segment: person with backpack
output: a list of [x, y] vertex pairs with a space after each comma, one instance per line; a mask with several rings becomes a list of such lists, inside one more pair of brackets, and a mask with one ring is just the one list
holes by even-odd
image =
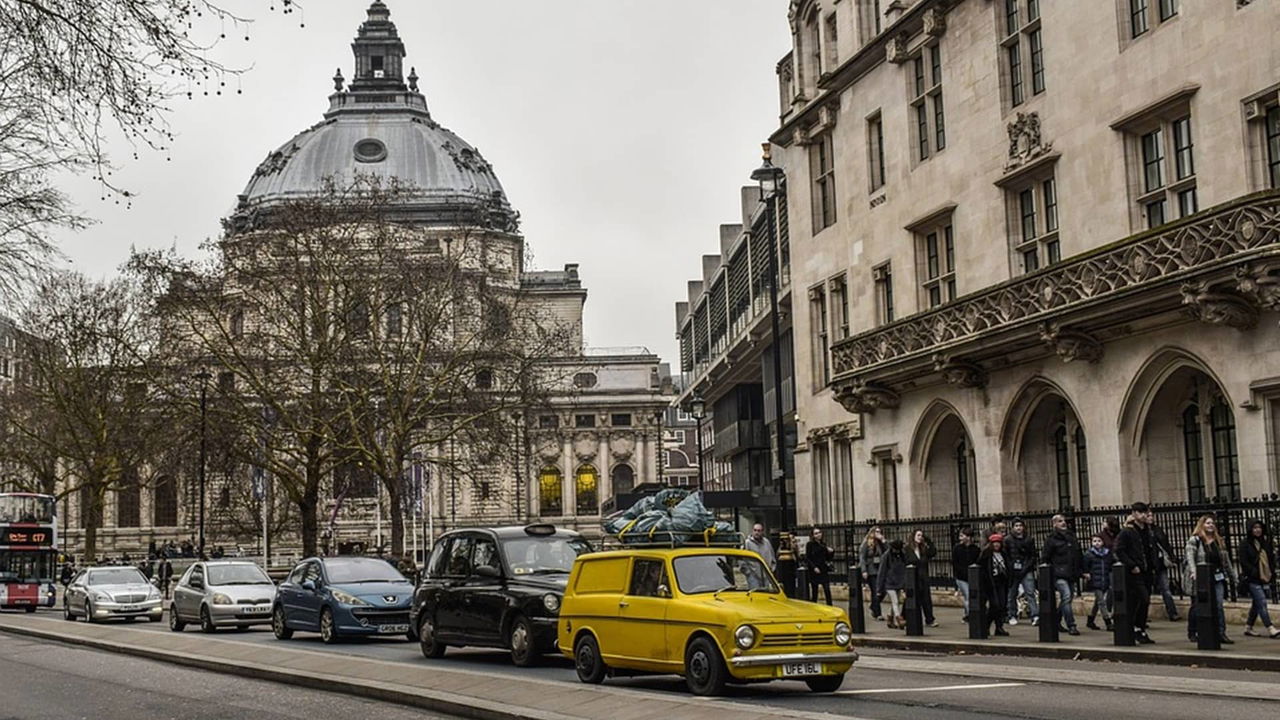
[[1026, 599], [1029, 617], [1033, 626], [1039, 624], [1039, 615], [1035, 571], [1038, 556], [1036, 542], [1028, 533], [1024, 520], [1019, 517], [1012, 521], [1012, 532], [1005, 538], [1003, 546], [1004, 553], [1009, 563], [1009, 596], [1006, 603], [1009, 625], [1018, 625], [1018, 593], [1020, 588]]
[[1247, 618], [1244, 634], [1248, 636], [1256, 636], [1260, 635], [1254, 629], [1256, 620], [1261, 620], [1268, 635], [1273, 639], [1280, 638], [1280, 630], [1273, 625], [1267, 606], [1266, 592], [1275, 576], [1276, 556], [1272, 542], [1267, 532], [1266, 523], [1261, 520], [1255, 520], [1250, 524], [1249, 533], [1240, 545], [1239, 554], [1241, 573], [1241, 584], [1248, 590], [1252, 602]]
[[1087, 627], [1094, 630], [1101, 630], [1096, 623], [1096, 616], [1101, 614], [1107, 631], [1113, 631], [1113, 624], [1111, 606], [1112, 601], [1111, 584], [1111, 572], [1114, 561], [1113, 554], [1105, 545], [1105, 541], [1100, 534], [1094, 534], [1091, 540], [1091, 548], [1084, 553], [1084, 564], [1086, 588], [1093, 592], [1094, 602], [1087, 620]]
[[1075, 536], [1069, 530], [1065, 516], [1056, 513], [1052, 518], [1053, 530], [1045, 541], [1040, 560], [1050, 566], [1054, 586], [1059, 598], [1058, 604], [1060, 619], [1060, 624], [1064, 624], [1068, 634], [1075, 636], [1080, 634], [1077, 628], [1072, 605], [1073, 595], [1072, 587], [1083, 574], [1081, 553]]
[[[1197, 588], [1197, 567], [1202, 564], [1207, 565], [1212, 577], [1211, 583], [1214, 589], [1214, 601], [1217, 606], [1217, 621], [1220, 643], [1225, 644], [1235, 643], [1226, 634], [1225, 616], [1223, 611], [1227, 582], [1237, 583], [1237, 575], [1222, 539], [1217, 530], [1215, 517], [1210, 513], [1200, 518], [1185, 546], [1186, 577], [1191, 588]], [[1191, 592], [1192, 603], [1188, 616], [1188, 639], [1194, 642], [1198, 639], [1197, 620], [1197, 592]]]
[[969, 566], [977, 563], [980, 553], [978, 546], [973, 542], [973, 530], [968, 527], [960, 529], [957, 544], [952, 547], [952, 568], [955, 585], [962, 598], [963, 614], [962, 622], [968, 622], [970, 611], [970, 601]]
[[818, 588], [823, 589], [825, 593], [826, 605], [832, 605], [831, 582], [830, 577], [832, 569], [832, 562], [833, 552], [824, 542], [822, 528], [814, 527], [811, 532], [811, 536], [804, 549], [809, 595], [810, 599], [814, 602], [818, 602]]
[[1007, 557], [1003, 551], [1005, 538], [998, 533], [993, 533], [988, 537], [986, 546], [980, 553], [978, 561], [982, 586], [979, 591], [983, 599], [988, 629], [994, 624], [994, 636], [1009, 636], [1004, 628], [1007, 612], [1005, 605], [1009, 596], [1010, 574]]
[[906, 587], [906, 567], [907, 563], [902, 541], [895, 539], [889, 543], [888, 549], [882, 558], [877, 581], [877, 592], [889, 598], [891, 611], [887, 624], [890, 629], [905, 628], [905, 620], [902, 615], [900, 591]]
[[875, 620], [880, 621], [884, 620], [881, 605], [882, 596], [878, 591], [878, 578], [885, 549], [885, 542], [882, 530], [879, 526], [874, 526], [867, 533], [858, 550], [858, 561], [864, 583], [869, 590], [870, 600], [870, 611]]

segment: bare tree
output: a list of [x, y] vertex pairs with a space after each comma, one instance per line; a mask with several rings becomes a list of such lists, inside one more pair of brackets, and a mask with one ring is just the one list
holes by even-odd
[[46, 276], [21, 314], [20, 324], [35, 339], [24, 344], [21, 359], [26, 377], [16, 384], [0, 409], [0, 422], [16, 441], [6, 449], [9, 461], [24, 467], [46, 489], [52, 473], [61, 479], [61, 495], [80, 493], [86, 553], [95, 555], [102, 510], [110, 492], [147, 485], [152, 469], [166, 466], [167, 453], [175, 447], [172, 435], [162, 431], [171, 426], [171, 419], [148, 379], [154, 373], [140, 364], [139, 358], [148, 355], [157, 338], [157, 330], [136, 287], [124, 279], [95, 283], [76, 273], [64, 272]]
[[[196, 87], [220, 93], [228, 77], [241, 72], [209, 59], [209, 51], [229, 33], [247, 38], [250, 19], [235, 15], [211, 0], [0, 0], [0, 295], [10, 295], [45, 264], [54, 251], [45, 234], [50, 226], [81, 227], [87, 222], [54, 183], [59, 172], [92, 173], [105, 190], [127, 200], [132, 194], [111, 179], [112, 167], [106, 151], [108, 136], [118, 133], [136, 149], [165, 149], [173, 137], [165, 121], [170, 101]], [[291, 12], [298, 6], [294, 0], [281, 0], [282, 11]]]

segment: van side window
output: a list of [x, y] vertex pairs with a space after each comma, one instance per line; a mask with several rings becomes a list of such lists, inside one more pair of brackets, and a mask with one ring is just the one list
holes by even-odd
[[659, 597], [658, 586], [667, 584], [664, 562], [660, 560], [638, 558], [634, 560], [632, 571], [629, 594], [633, 596], [650, 597]]

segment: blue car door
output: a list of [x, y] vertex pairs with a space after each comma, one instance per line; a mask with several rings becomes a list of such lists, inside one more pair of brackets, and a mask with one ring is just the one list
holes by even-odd
[[[318, 631], [320, 611], [324, 603], [324, 579], [320, 561], [308, 561], [298, 589], [299, 599], [298, 603], [300, 624], [309, 629]], [[311, 589], [305, 586], [309, 583], [313, 585]]]
[[287, 626], [296, 628], [300, 626], [301, 609], [299, 605], [300, 599], [300, 583], [305, 570], [306, 562], [298, 564], [277, 590], [278, 602], [283, 609]]

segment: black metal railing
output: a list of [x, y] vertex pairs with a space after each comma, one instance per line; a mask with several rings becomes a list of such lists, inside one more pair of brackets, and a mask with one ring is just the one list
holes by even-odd
[[[1052, 528], [1052, 517], [1059, 512], [1064, 515], [1083, 552], [1089, 548], [1092, 534], [1102, 531], [1107, 518], [1115, 518], [1122, 527], [1131, 514], [1129, 506], [1095, 508], [963, 516], [959, 515], [893, 520], [862, 520], [852, 523], [819, 525], [833, 551], [836, 577], [845, 577], [851, 561], [856, 565], [858, 547], [872, 527], [881, 527], [887, 542], [899, 538], [905, 543], [918, 528], [934, 543], [936, 555], [930, 564], [930, 584], [935, 587], [952, 587], [951, 551], [961, 528], [973, 528], [975, 541], [981, 545], [998, 520], [1005, 522], [1010, 528], [1015, 517], [1022, 519], [1039, 550]], [[1204, 515], [1214, 515], [1233, 562], [1238, 562], [1238, 547], [1247, 535], [1250, 524], [1256, 519], [1264, 522], [1273, 541], [1280, 529], [1280, 496], [1274, 494], [1254, 499], [1231, 501], [1214, 499], [1201, 503], [1152, 504], [1156, 525], [1164, 531], [1176, 562], [1169, 570], [1170, 588], [1175, 595], [1186, 596], [1195, 591], [1184, 582], [1184, 548], [1198, 521]], [[796, 530], [802, 536], [807, 535], [812, 525]], [[1274, 598], [1277, 582], [1273, 572], [1272, 589]]]

